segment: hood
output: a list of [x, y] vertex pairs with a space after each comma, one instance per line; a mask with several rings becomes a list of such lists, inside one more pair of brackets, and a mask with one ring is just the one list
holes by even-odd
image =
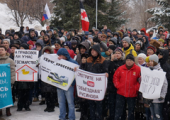
[[149, 41], [147, 36], [146, 35], [142, 36], [145, 37], [146, 41], [144, 45], [146, 46], [144, 47], [148, 47], [149, 45]]
[[71, 58], [74, 59], [75, 55], [76, 55], [73, 50], [68, 50], [68, 54], [69, 53]]
[[85, 50], [88, 51], [90, 47], [89, 43], [87, 42], [82, 42], [81, 44], [80, 42], [79, 49], [80, 51], [80, 47], [83, 46], [87, 49]]
[[42, 49], [44, 45], [44, 44], [43, 40], [37, 40], [36, 43], [37, 44], [41, 45]]
[[146, 35], [146, 30], [147, 29], [143, 28], [140, 30], [143, 31]]
[[66, 49], [64, 48], [60, 48], [57, 53], [57, 55], [62, 55], [66, 57], [68, 61], [70, 59], [70, 55]]
[[[126, 52], [130, 52], [131, 49], [135, 50], [134, 49], [134, 48], [132, 44], [131, 43], [129, 49], [126, 50]], [[124, 51], [125, 51], [123, 47], [122, 49]]]
[[91, 50], [94, 49], [99, 55], [100, 56], [101, 56], [100, 45], [98, 43], [97, 45], [93, 45], [89, 51], [89, 55], [92, 56], [91, 54]]
[[169, 51], [165, 49], [159, 49], [159, 53], [162, 53], [163, 57], [164, 58], [159, 59], [160, 64], [162, 64], [166, 63], [166, 62], [168, 59], [169, 55]]
[[54, 51], [52, 48], [53, 47], [47, 46], [43, 48], [42, 53], [43, 55], [45, 51], [45, 50], [49, 50], [51, 55], [52, 53], [53, 55]]
[[9, 56], [4, 56], [6, 57], [0, 57], [0, 60], [5, 60], [9, 58]]
[[156, 70], [162, 71], [162, 69], [159, 63], [157, 65], [152, 68]]

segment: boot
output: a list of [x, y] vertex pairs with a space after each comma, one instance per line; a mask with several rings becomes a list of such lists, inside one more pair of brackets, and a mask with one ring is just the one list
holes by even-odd
[[48, 108], [44, 109], [44, 112], [48, 112], [49, 108], [47, 107]]
[[25, 108], [26, 111], [30, 111], [32, 110], [28, 107], [29, 108]]
[[40, 105], [44, 105], [45, 103], [46, 102], [42, 100], [39, 104]]
[[0, 116], [2, 116], [2, 109], [0, 109]]
[[11, 108], [6, 108], [6, 116], [11, 116], [10, 109]]
[[37, 99], [39, 98], [34, 98], [33, 101], [34, 102], [40, 101]]
[[54, 108], [50, 108], [49, 107], [48, 112], [54, 112], [55, 111]]

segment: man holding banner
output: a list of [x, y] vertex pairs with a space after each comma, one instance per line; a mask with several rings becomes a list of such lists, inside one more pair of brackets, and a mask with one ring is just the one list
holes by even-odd
[[[104, 57], [101, 56], [100, 45], [99, 44], [92, 46], [92, 47], [89, 52], [89, 56], [91, 56], [87, 58], [87, 61], [85, 65], [83, 66], [85, 67], [79, 67], [82, 68], [86, 71], [93, 73], [106, 73], [106, 77], [108, 77], [108, 72], [107, 74], [108, 68], [108, 66], [106, 61]], [[94, 99], [88, 101], [89, 105], [90, 116], [90, 120], [103, 120], [103, 115], [102, 108], [103, 102], [102, 100], [98, 100], [98, 101]], [[104, 80], [102, 79], [100, 80], [98, 81], [100, 81]], [[77, 78], [76, 80], [78, 81]], [[83, 109], [85, 109], [84, 107]]]
[[[9, 57], [7, 54], [7, 50], [6, 47], [1, 45], [0, 48], [0, 64], [3, 64], [10, 63], [10, 67], [11, 77], [11, 82], [7, 81], [5, 82], [3, 80], [3, 83], [1, 82], [2, 85], [4, 83], [10, 83], [13, 85], [15, 81], [15, 65], [14, 61], [10, 58]], [[7, 107], [6, 105], [4, 105], [1, 103], [8, 104], [8, 106], [9, 106], [11, 106], [12, 103], [13, 105], [12, 98], [12, 94], [11, 93], [6, 96], [9, 96], [8, 99], [8, 101], [6, 101], [0, 102], [0, 110], [1, 108], [0, 112], [0, 116], [2, 116], [2, 108], [6, 107]], [[11, 116], [10, 109], [11, 108], [8, 108], [10, 107], [6, 108], [6, 114], [7, 116]], [[9, 92], [11, 89], [11, 88], [7, 88]], [[1, 78], [3, 76], [1, 73]], [[7, 102], [9, 103], [6, 103]]]
[[[75, 79], [72, 84], [68, 89], [67, 91], [63, 90], [59, 88], [57, 88], [58, 99], [60, 112], [59, 118], [62, 120], [65, 120], [66, 112], [66, 99], [68, 103], [69, 112], [68, 116], [69, 120], [75, 120], [75, 113], [74, 98], [73, 93], [74, 91]], [[79, 64], [76, 61], [71, 58], [68, 52], [65, 48], [62, 48], [58, 50], [57, 55], [59, 56], [58, 58], [59, 60], [63, 59], [72, 63]]]

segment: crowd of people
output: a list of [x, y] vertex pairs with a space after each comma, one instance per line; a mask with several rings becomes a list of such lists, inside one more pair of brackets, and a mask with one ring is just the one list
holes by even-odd
[[[72, 30], [67, 31], [62, 28], [59, 29], [47, 26], [45, 31], [44, 29], [39, 33], [35, 30], [28, 27], [20, 27], [20, 31], [10, 30], [6, 30], [4, 35], [0, 28], [0, 64], [10, 63], [11, 71], [12, 96], [13, 102], [17, 102], [17, 112], [24, 110], [31, 111], [30, 106], [33, 102], [39, 101], [39, 95], [41, 95], [41, 100], [39, 105], [47, 104], [43, 112], [54, 112], [55, 107], [59, 107], [60, 112], [59, 119], [62, 120], [75, 120], [75, 112], [81, 112], [81, 116], [80, 120], [159, 120], [170, 120], [170, 89], [169, 85], [170, 81], [170, 35], [166, 29], [161, 26], [156, 29], [150, 29], [147, 34], [145, 27], [138, 31], [139, 30], [122, 29], [118, 31], [112, 31], [105, 26], [100, 30], [93, 27], [90, 31]], [[40, 72], [38, 78], [38, 82], [19, 82], [15, 80], [15, 70], [14, 55], [16, 49], [35, 50], [39, 51], [39, 59], [44, 53], [51, 54], [57, 54], [60, 58], [79, 65], [79, 68], [86, 71], [94, 73], [105, 73], [108, 80], [107, 90], [104, 99], [101, 101], [89, 100], [78, 97], [76, 91], [76, 82], [74, 81], [67, 91], [55, 87], [42, 81]], [[144, 98], [139, 90], [141, 80], [141, 66], [148, 68], [148, 69], [162, 71], [166, 72], [166, 76], [161, 91], [160, 98], [156, 99], [150, 99]], [[11, 116], [10, 108], [6, 108], [6, 115]], [[2, 116], [2, 110], [0, 110], [0, 116]], [[38, 63], [36, 67], [40, 67]], [[75, 67], [74, 71], [76, 71]]]

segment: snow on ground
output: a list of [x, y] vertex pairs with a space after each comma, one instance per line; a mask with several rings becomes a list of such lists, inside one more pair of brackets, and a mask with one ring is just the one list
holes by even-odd
[[[16, 24], [12, 19], [13, 17], [9, 8], [7, 5], [7, 4], [0, 3], [0, 27], [2, 30], [3, 35], [7, 29], [15, 29], [13, 30], [17, 31], [19, 30], [19, 26], [18, 28]], [[31, 25], [28, 20], [27, 18], [24, 22], [24, 26], [27, 27], [25, 26], [29, 26], [29, 28], [34, 28], [38, 31], [42, 31], [40, 30], [45, 29], [46, 26], [42, 27], [40, 23], [39, 22], [34, 20]], [[37, 28], [39, 29], [36, 29]]]
[[[57, 107], [55, 107], [55, 112], [50, 112], [52, 113], [46, 112], [44, 112], [44, 110], [46, 107], [46, 105], [39, 105], [39, 102], [33, 102], [31, 106], [30, 104], [30, 107], [31, 111], [25, 111], [25, 109], [24, 109], [20, 112], [16, 111], [17, 109], [17, 105], [15, 101], [15, 105], [12, 107], [11, 108], [11, 112], [12, 116], [8, 117], [6, 116], [6, 112], [4, 108], [3, 111], [3, 115], [4, 116], [0, 117], [0, 120], [59, 120], [59, 108]], [[75, 112], [76, 114], [76, 120], [79, 120], [80, 116], [80, 112]]]

